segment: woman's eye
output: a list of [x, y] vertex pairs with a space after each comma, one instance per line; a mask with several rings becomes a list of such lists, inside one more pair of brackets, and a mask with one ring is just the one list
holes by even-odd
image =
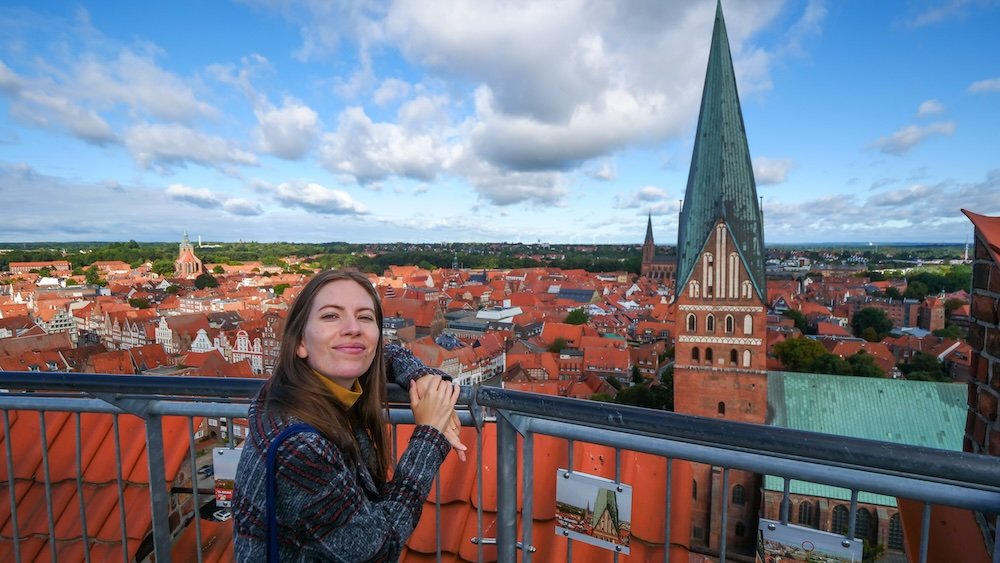
[[361, 320], [371, 322], [375, 321], [375, 320], [374, 316], [368, 315], [361, 315], [363, 316], [359, 317]]
[[322, 316], [321, 319], [326, 320], [334, 320], [338, 318], [338, 315], [334, 313], [327, 313]]

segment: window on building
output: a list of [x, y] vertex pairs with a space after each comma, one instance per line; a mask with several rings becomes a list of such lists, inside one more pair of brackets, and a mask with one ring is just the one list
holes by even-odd
[[864, 508], [859, 508], [856, 514], [855, 525], [855, 537], [871, 541], [874, 537], [875, 526], [873, 524], [871, 516], [871, 512]]
[[813, 521], [814, 515], [814, 510], [813, 503], [809, 501], [804, 501], [799, 505], [798, 516], [798, 523], [805, 526], [814, 527], [815, 525]]
[[698, 526], [694, 526], [693, 529], [692, 534], [694, 538], [698, 539], [702, 539], [704, 534], [703, 529], [702, 527]]
[[741, 506], [745, 505], [745, 490], [743, 486], [738, 484], [733, 487], [732, 492], [732, 504], [734, 505]]
[[693, 363], [695, 363], [700, 362], [700, 351], [698, 347], [693, 347], [691, 353], [691, 359]]
[[748, 314], [749, 315], [745, 315], [743, 325], [743, 331], [745, 335], [750, 335], [753, 331], [753, 320], [752, 316]]
[[696, 281], [692, 281], [689, 285], [689, 297], [696, 298], [700, 298], [700, 284]]
[[692, 496], [693, 500], [697, 500], [698, 496], [698, 494], [697, 481], [693, 479], [692, 482]]
[[744, 350], [743, 353], [743, 367], [750, 367], [751, 361], [751, 352], [748, 350]]
[[736, 349], [731, 349], [730, 354], [730, 365], [733, 366], [737, 366], [738, 362], [738, 353]]
[[710, 364], [714, 363], [713, 362], [713, 352], [711, 348], [706, 348], [705, 353], [705, 363]]
[[735, 321], [733, 315], [726, 315], [725, 320], [725, 332], [728, 334], [732, 334], [735, 330]]
[[849, 511], [844, 505], [836, 505], [833, 510], [831, 522], [831, 527], [830, 531], [836, 534], [846, 534], [848, 525]]
[[726, 408], [725, 403], [720, 401], [717, 406], [717, 411], [719, 415], [725, 415], [725, 412]]
[[737, 522], [735, 528], [735, 536], [741, 538], [745, 536], [746, 528], [743, 522]]
[[898, 512], [891, 517], [889, 522], [888, 545], [889, 549], [898, 550], [903, 550], [903, 531], [901, 525], [900, 516]]
[[687, 317], [687, 332], [694, 332], [696, 329], [696, 315], [690, 313]]
[[715, 318], [713, 314], [708, 314], [706, 318], [706, 331], [710, 333], [715, 333]]

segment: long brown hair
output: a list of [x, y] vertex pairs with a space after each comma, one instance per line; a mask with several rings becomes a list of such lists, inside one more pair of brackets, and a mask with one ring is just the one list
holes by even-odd
[[[391, 462], [386, 432], [387, 418], [384, 409], [386, 397], [386, 372], [381, 329], [383, 316], [379, 295], [367, 277], [356, 271], [328, 270], [315, 275], [302, 290], [291, 307], [284, 328], [277, 364], [265, 389], [265, 406], [285, 414], [294, 416], [314, 426], [354, 462], [366, 464], [377, 483], [385, 483]], [[330, 392], [307, 363], [295, 353], [302, 340], [311, 309], [319, 291], [329, 283], [341, 280], [354, 281], [368, 293], [373, 301], [379, 332], [378, 345], [369, 369], [358, 379], [364, 393], [350, 409], [345, 408]], [[362, 430], [373, 443], [375, 454], [373, 458], [362, 460], [359, 445], [353, 429]]]

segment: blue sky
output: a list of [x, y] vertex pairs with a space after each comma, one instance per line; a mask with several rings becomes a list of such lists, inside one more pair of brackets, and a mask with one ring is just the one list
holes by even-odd
[[[676, 243], [677, 210], [685, 188], [715, 8], [714, 0], [612, 2], [469, 0], [178, 2], [164, 3], [72, 2], [4, 3], [0, 8], [0, 195], [6, 215], [0, 241], [77, 240], [173, 241], [186, 231], [207, 241], [343, 241], [641, 243], [649, 212], [658, 244]], [[972, 232], [959, 208], [1000, 215], [1000, 1], [731, 0], [723, 2], [751, 151], [764, 208], [766, 242], [964, 242]]]

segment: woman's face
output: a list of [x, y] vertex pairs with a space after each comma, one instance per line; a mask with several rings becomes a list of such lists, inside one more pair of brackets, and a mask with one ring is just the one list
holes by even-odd
[[301, 340], [296, 349], [298, 357], [304, 359], [311, 368], [332, 381], [346, 388], [351, 388], [355, 380], [367, 371], [376, 353], [381, 329], [378, 325], [374, 303], [368, 292], [356, 282], [351, 280], [337, 280], [328, 283], [319, 290], [311, 306]]

